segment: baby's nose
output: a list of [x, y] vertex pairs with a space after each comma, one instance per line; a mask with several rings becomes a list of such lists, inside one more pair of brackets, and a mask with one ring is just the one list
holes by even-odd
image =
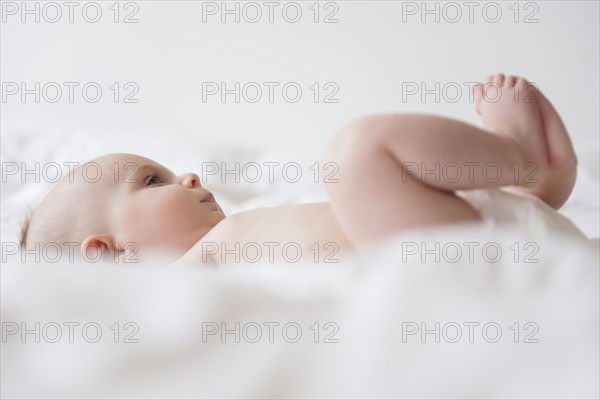
[[193, 173], [185, 174], [182, 184], [187, 187], [192, 188], [198, 187], [201, 186], [199, 177], [195, 174]]

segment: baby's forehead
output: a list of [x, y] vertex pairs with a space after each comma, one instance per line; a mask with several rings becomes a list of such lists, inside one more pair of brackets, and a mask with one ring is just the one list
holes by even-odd
[[95, 163], [106, 169], [124, 168], [129, 167], [129, 169], [135, 168], [138, 169], [144, 166], [167, 168], [153, 160], [139, 155], [124, 153], [116, 153], [114, 154], [109, 154], [90, 161], [89, 163]]

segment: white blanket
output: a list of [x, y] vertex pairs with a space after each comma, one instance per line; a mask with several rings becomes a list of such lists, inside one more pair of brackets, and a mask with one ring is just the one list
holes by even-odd
[[[372, 250], [372, 259], [339, 264], [301, 265], [238, 265], [220, 270], [201, 269], [165, 270], [163, 265], [74, 265], [10, 264], [2, 267], [2, 316], [3, 320], [2, 395], [6, 397], [44, 397], [235, 398], [239, 397], [424, 398], [444, 397], [457, 398], [598, 398], [599, 277], [597, 248], [582, 240], [552, 232], [540, 241], [525, 231], [467, 226], [459, 229], [416, 232], [399, 237]], [[423, 243], [430, 249], [447, 246], [439, 260], [418, 247]], [[455, 249], [467, 249], [466, 243], [475, 243], [471, 259], [467, 252], [457, 259]], [[69, 322], [73, 328], [73, 343], [69, 343]], [[57, 325], [63, 336], [57, 339]], [[97, 340], [98, 326], [103, 335]], [[41, 343], [35, 343], [36, 330]]]

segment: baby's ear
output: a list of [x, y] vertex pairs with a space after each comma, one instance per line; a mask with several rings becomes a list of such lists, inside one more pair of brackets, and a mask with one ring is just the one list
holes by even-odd
[[88, 261], [96, 262], [102, 259], [108, 259], [108, 257], [113, 256], [115, 252], [119, 252], [119, 250], [116, 243], [111, 236], [103, 234], [95, 234], [87, 237], [81, 244], [81, 255]]

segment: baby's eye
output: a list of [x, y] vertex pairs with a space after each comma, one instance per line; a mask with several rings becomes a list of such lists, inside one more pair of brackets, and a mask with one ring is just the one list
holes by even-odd
[[148, 179], [147, 186], [148, 186], [161, 183], [159, 179], [155, 176], [153, 176]]

